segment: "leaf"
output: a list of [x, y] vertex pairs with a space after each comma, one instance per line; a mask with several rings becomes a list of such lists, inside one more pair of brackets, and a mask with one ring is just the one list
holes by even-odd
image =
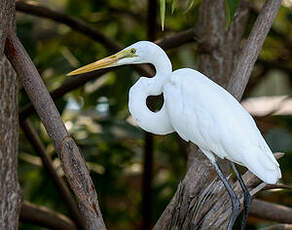
[[187, 0], [187, 2], [186, 7], [187, 5], [185, 12], [188, 12], [193, 6], [195, 2], [195, 0]]
[[236, 10], [238, 6], [239, 0], [225, 0], [225, 4], [226, 18], [226, 27], [227, 29], [230, 25], [234, 17]]
[[172, 15], [174, 13], [176, 6], [176, 1], [178, 0], [172, 0], [171, 11]]
[[166, 0], [160, 0], [160, 9], [161, 23], [162, 31], [164, 31], [165, 19], [165, 14], [166, 4]]

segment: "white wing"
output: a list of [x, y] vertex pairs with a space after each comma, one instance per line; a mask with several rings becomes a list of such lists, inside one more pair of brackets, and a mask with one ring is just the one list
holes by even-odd
[[191, 141], [199, 146], [204, 153], [214, 153], [221, 158], [225, 158], [245, 166], [265, 182], [270, 183], [276, 183], [281, 176], [279, 165], [248, 112], [239, 104], [237, 100], [221, 87], [197, 71], [190, 69], [180, 69], [172, 73], [170, 81], [165, 86], [163, 91], [166, 105], [172, 125], [181, 137], [187, 141]]

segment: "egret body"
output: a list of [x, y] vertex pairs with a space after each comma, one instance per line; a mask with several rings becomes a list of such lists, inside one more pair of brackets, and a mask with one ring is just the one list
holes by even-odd
[[[214, 166], [219, 176], [222, 180], [231, 198], [232, 202], [233, 213], [227, 228], [231, 230], [238, 214], [239, 206], [238, 198], [232, 189], [216, 161], [215, 155], [221, 158], [225, 158], [231, 161], [246, 167], [263, 181], [270, 184], [275, 184], [281, 176], [279, 165], [257, 127], [253, 119], [250, 115], [231, 94], [204, 75], [197, 71], [189, 68], [185, 68], [172, 71], [172, 65], [166, 53], [158, 46], [152, 42], [144, 41], [140, 41], [111, 56], [80, 68], [68, 74], [69, 75], [79, 74], [99, 69], [104, 68], [128, 64], [133, 64], [150, 63], [156, 68], [156, 75], [152, 78], [141, 77], [131, 88], [129, 92], [129, 111], [139, 126], [143, 129], [154, 134], [162, 135], [177, 132], [182, 139], [195, 143], [209, 159]], [[164, 103], [159, 111], [153, 112], [147, 107], [146, 102], [147, 97], [151, 95], [159, 95], [163, 92]], [[248, 211], [248, 205], [250, 202], [250, 195], [233, 163], [231, 164], [239, 180], [245, 195], [245, 215], [242, 227], [245, 228], [245, 221]]]

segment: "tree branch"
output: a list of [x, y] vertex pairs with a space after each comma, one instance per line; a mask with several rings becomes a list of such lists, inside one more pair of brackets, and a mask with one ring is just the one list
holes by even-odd
[[77, 230], [77, 229], [76, 225], [72, 222], [72, 220], [65, 216], [59, 213], [57, 213], [43, 206], [37, 206], [27, 201], [24, 201], [21, 208], [20, 217], [20, 221], [24, 222], [28, 222], [37, 225], [55, 230]]
[[275, 17], [281, 5], [282, 0], [267, 0], [262, 8], [256, 21], [249, 36], [244, 48], [241, 52], [238, 59], [238, 63], [232, 73], [228, 86], [228, 90], [239, 100], [240, 100], [242, 96], [254, 66], [256, 60], [259, 54], [265, 39], [273, 23]]
[[160, 39], [154, 42], [162, 48], [164, 49], [168, 49], [175, 48], [184, 44], [185, 44], [198, 40], [197, 30], [194, 28], [190, 28], [190, 29], [169, 35], [164, 38]]
[[17, 73], [19, 78], [43, 123], [46, 129], [48, 134], [52, 140], [61, 161], [63, 169], [68, 181], [78, 200], [81, 215], [85, 223], [87, 229], [105, 229], [101, 213], [99, 208], [96, 191], [83, 158], [73, 139], [69, 135], [57, 109], [34, 65], [20, 42], [13, 32], [6, 40], [5, 53], [14, 67]]
[[286, 207], [282, 205], [274, 204], [269, 202], [256, 199], [254, 199], [251, 206], [250, 210], [250, 214], [256, 217], [263, 219], [277, 222], [281, 223], [292, 224], [292, 208]]
[[269, 227], [262, 229], [263, 230], [292, 230], [292, 225], [288, 224], [275, 224], [277, 225], [273, 225]]
[[71, 214], [79, 229], [85, 229], [82, 227], [86, 225], [81, 222], [83, 222], [71, 193], [63, 180], [57, 173], [54, 167], [51, 159], [47, 154], [45, 148], [42, 143], [37, 133], [34, 129], [30, 121], [28, 119], [26, 120], [20, 123], [20, 124], [28, 141], [30, 142], [35, 151], [40, 157], [42, 161], [44, 167], [47, 173], [49, 174], [56, 185], [58, 190], [59, 190], [60, 194], [68, 208], [69, 213]]
[[[109, 72], [117, 68], [107, 68], [109, 69], [104, 69], [80, 75], [75, 77], [69, 78], [59, 87], [51, 92], [50, 93], [51, 96], [53, 100], [55, 100], [62, 97], [63, 96], [67, 93], [82, 86], [89, 81], [92, 80], [96, 79]], [[32, 104], [30, 104], [32, 103], [28, 104], [22, 108], [20, 108], [20, 121], [24, 120], [34, 112], [34, 108]]]

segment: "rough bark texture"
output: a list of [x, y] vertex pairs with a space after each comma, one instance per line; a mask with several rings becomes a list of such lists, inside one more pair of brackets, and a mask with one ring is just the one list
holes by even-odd
[[87, 229], [105, 229], [105, 227], [98, 204], [96, 192], [83, 159], [75, 143], [68, 133], [57, 109], [44, 84], [34, 65], [20, 42], [15, 34], [11, 34], [6, 40], [5, 52], [15, 69], [24, 87], [44, 125], [48, 134], [52, 140], [61, 160], [64, 172], [79, 203], [80, 211], [85, 223]]
[[18, 218], [21, 201], [21, 197], [20, 188], [18, 183], [17, 168], [18, 144], [18, 82], [15, 73], [7, 59], [3, 56], [0, 61], [0, 134], [0, 229], [18, 229]]
[[15, 72], [9, 62], [3, 54], [5, 42], [8, 33], [14, 30], [14, 16], [15, 12], [14, 5], [14, 1], [1, 1], [0, 4], [0, 229], [14, 230], [18, 229], [18, 220], [21, 202], [21, 195], [20, 188], [18, 183], [17, 168], [18, 142], [18, 83]]
[[[221, 182], [217, 178], [215, 171], [207, 159], [196, 146], [190, 144], [188, 156], [188, 170], [184, 178], [178, 187], [175, 195], [156, 224], [154, 229], [226, 229], [231, 209], [230, 199]], [[201, 2], [200, 11], [200, 15], [198, 25], [198, 48], [199, 70], [211, 78], [223, 87], [227, 88], [230, 80], [240, 65], [253, 69], [254, 61], [260, 51], [252, 52], [252, 55], [245, 55], [241, 52], [239, 56], [243, 58], [237, 61], [238, 51], [240, 51], [240, 42], [242, 38], [247, 19], [247, 0], [241, 0], [234, 20], [227, 31], [225, 28], [225, 8], [223, 0], [217, 1], [215, 5], [213, 0], [205, 0]], [[262, 30], [258, 30], [257, 25], [267, 23], [266, 28], [270, 28], [282, 0], [267, 0], [265, 6], [257, 20], [244, 50], [249, 49], [260, 50], [264, 39], [266, 35], [266, 29]], [[253, 193], [260, 190], [263, 186], [253, 175], [247, 172], [245, 176], [245, 181], [250, 189], [253, 189]], [[238, 88], [229, 88], [231, 93], [239, 98], [242, 96], [243, 90], [239, 93], [237, 92]], [[226, 173], [230, 166], [225, 162], [220, 161], [221, 166]], [[259, 36], [261, 41], [255, 42], [256, 33], [264, 33], [264, 36]], [[243, 196], [236, 182], [236, 189], [239, 199]], [[242, 78], [247, 82], [251, 72], [246, 72]], [[233, 84], [237, 83], [236, 79]]]
[[84, 160], [77, 146], [74, 141], [71, 137], [65, 137], [61, 145], [60, 154], [60, 159], [62, 163], [65, 174], [69, 183], [74, 190], [75, 194], [78, 198], [80, 213], [84, 218], [88, 227], [88, 229], [105, 229], [104, 223], [103, 223], [95, 189], [95, 188]]
[[282, 0], [277, 0], [275, 1], [266, 1], [260, 12], [259, 16], [254, 25], [245, 47], [239, 57], [238, 62], [241, 65], [237, 65], [233, 72], [231, 76], [228, 85], [228, 90], [233, 93], [234, 96], [238, 99], [242, 98], [243, 93], [248, 81], [254, 65], [260, 52], [261, 48], [274, 20], [275, 17], [281, 5]]

